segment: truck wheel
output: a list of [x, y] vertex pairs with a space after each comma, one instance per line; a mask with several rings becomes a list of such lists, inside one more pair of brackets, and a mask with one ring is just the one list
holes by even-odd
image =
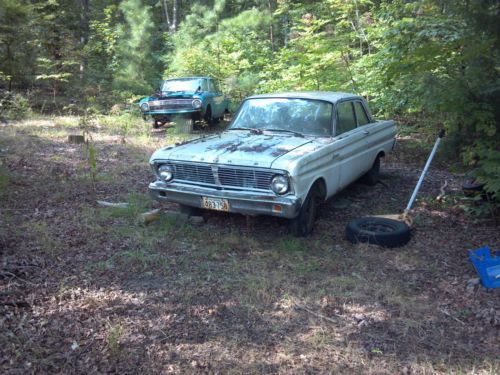
[[213, 124], [213, 120], [211, 108], [212, 107], [208, 106], [205, 113], [204, 118], [204, 119], [209, 126]]
[[402, 246], [409, 242], [411, 235], [411, 229], [407, 224], [401, 221], [380, 217], [366, 217], [364, 218], [356, 219], [348, 223], [346, 227], [346, 236], [349, 241], [353, 243], [367, 243], [374, 244], [386, 247], [397, 247]]
[[377, 184], [379, 180], [380, 176], [380, 158], [381, 157], [377, 156], [371, 168], [366, 174], [361, 177], [360, 181], [365, 184], [371, 186], [373, 186]]
[[290, 220], [290, 229], [293, 235], [297, 237], [305, 237], [311, 234], [313, 229], [314, 223], [316, 218], [317, 204], [317, 191], [314, 186], [309, 192], [306, 198], [303, 203], [298, 215], [296, 218]]

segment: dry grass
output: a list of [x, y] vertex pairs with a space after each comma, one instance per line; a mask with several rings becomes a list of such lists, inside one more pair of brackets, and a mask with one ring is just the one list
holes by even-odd
[[[309, 373], [446, 374], [451, 373], [494, 374], [500, 372], [498, 314], [500, 299], [498, 291], [486, 292], [481, 286], [467, 291], [467, 280], [476, 276], [466, 257], [466, 250], [484, 245], [500, 248], [500, 231], [488, 222], [476, 223], [457, 209], [460, 181], [446, 170], [433, 169], [425, 183], [417, 210], [418, 220], [412, 241], [402, 249], [384, 249], [367, 245], [352, 245], [344, 240], [344, 228], [348, 220], [368, 214], [397, 212], [404, 204], [418, 173], [404, 149], [386, 162], [384, 180], [389, 187], [353, 185], [338, 198], [349, 202], [346, 208], [335, 208], [332, 201], [321, 207], [315, 233], [307, 240], [289, 237], [285, 220], [207, 213], [207, 223], [196, 227], [168, 215], [146, 228], [136, 224], [136, 214], [157, 207], [147, 196], [147, 185], [152, 177], [146, 160], [158, 146], [185, 139], [173, 129], [152, 130], [133, 117], [106, 117], [92, 131], [97, 153], [97, 187], [94, 192], [83, 146], [66, 144], [67, 134], [79, 134], [78, 118], [38, 118], [0, 129], [0, 149], [9, 149], [1, 170], [0, 200], [0, 248], [2, 277], [0, 281], [0, 371], [7, 374], [30, 373], [174, 373], [293, 374]], [[125, 209], [96, 207], [93, 198], [131, 204]], [[444, 204], [434, 200], [444, 179], [448, 179], [450, 188]], [[30, 307], [14, 307], [11, 302], [24, 302]], [[176, 211], [174, 204], [164, 207]]]

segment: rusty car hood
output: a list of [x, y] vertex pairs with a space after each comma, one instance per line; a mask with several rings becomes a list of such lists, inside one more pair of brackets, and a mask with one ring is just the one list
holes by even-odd
[[270, 168], [275, 160], [296, 149], [312, 141], [309, 139], [286, 134], [273, 134], [269, 133], [261, 134], [254, 134], [248, 131], [229, 131], [218, 135], [198, 139], [173, 147], [169, 147], [159, 150], [153, 154], [151, 160], [168, 160], [211, 163], [240, 165], [241, 166], [250, 166]]

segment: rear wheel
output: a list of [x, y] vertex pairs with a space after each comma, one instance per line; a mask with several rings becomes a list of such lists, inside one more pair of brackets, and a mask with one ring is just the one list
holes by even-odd
[[366, 174], [361, 177], [360, 181], [368, 185], [373, 186], [377, 184], [380, 178], [380, 156], [377, 156], [371, 168]]
[[313, 186], [309, 192], [300, 209], [299, 214], [296, 218], [290, 220], [290, 229], [293, 235], [297, 237], [305, 237], [311, 234], [313, 229], [316, 217], [318, 197], [318, 193], [317, 188]]

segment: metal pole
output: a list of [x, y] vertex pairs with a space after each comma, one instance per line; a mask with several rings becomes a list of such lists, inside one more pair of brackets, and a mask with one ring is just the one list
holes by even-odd
[[424, 178], [429, 168], [433, 158], [441, 141], [441, 140], [444, 136], [445, 132], [443, 128], [439, 133], [438, 137], [431, 152], [422, 172], [415, 188], [411, 197], [405, 210], [406, 214], [411, 208], [415, 200]]

